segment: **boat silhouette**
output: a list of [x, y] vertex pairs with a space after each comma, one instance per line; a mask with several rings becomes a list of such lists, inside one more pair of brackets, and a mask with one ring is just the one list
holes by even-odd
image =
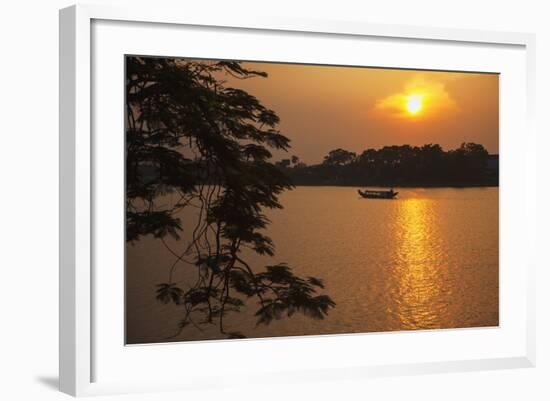
[[388, 191], [370, 190], [367, 189], [363, 191], [359, 190], [358, 191], [359, 195], [364, 198], [377, 199], [393, 199], [397, 196], [398, 192], [393, 191], [393, 188]]

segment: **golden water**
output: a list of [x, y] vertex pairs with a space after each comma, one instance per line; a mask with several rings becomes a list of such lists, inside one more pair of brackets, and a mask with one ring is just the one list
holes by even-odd
[[[321, 277], [326, 285], [325, 291], [337, 304], [326, 319], [317, 321], [297, 315], [277, 321], [267, 326], [256, 326], [253, 314], [257, 305], [252, 299], [243, 312], [225, 318], [227, 329], [240, 331], [249, 337], [369, 332], [422, 329], [497, 326], [499, 322], [498, 303], [498, 188], [434, 189], [399, 189], [399, 198], [394, 200], [375, 200], [358, 198], [355, 188], [339, 187], [299, 187], [280, 196], [284, 209], [266, 212], [272, 221], [267, 233], [276, 243], [276, 255], [272, 259], [246, 253], [247, 261], [256, 266], [285, 262], [299, 275]], [[167, 281], [168, 272], [174, 258], [159, 241], [148, 238], [127, 247], [127, 343], [142, 343], [165, 341], [174, 332], [182, 311], [176, 306], [159, 304], [154, 297], [155, 284]], [[173, 341], [222, 338], [214, 328], [201, 331], [191, 326]], [[186, 269], [183, 265], [176, 271], [176, 279], [186, 280]], [[178, 243], [170, 241], [171, 246], [178, 249]]]

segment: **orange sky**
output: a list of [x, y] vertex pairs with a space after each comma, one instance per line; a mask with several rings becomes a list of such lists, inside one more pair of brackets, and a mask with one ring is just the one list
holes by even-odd
[[[256, 78], [245, 80], [228, 79], [227, 85], [242, 88], [260, 99], [262, 103], [277, 112], [281, 120], [280, 131], [291, 139], [292, 148], [288, 154], [274, 154], [277, 159], [295, 154], [308, 164], [319, 163], [331, 149], [342, 148], [359, 153], [368, 148], [377, 148], [388, 145], [439, 143], [445, 149], [456, 148], [463, 142], [476, 142], [486, 147], [490, 153], [498, 153], [498, 75], [366, 68], [262, 63], [243, 63], [243, 67], [268, 72], [268, 78]], [[422, 104], [417, 114], [408, 113], [406, 105], [411, 96]]]

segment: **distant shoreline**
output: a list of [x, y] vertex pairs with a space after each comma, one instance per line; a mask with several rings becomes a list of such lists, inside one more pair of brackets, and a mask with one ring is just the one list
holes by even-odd
[[320, 164], [309, 166], [301, 162], [297, 156], [274, 163], [286, 175], [292, 184], [308, 186], [331, 185], [349, 187], [381, 186], [385, 188], [398, 187], [421, 187], [430, 188], [445, 187], [456, 188], [479, 187], [499, 187], [499, 155], [490, 155], [482, 145], [474, 143], [462, 143], [459, 148], [445, 151], [438, 144], [428, 144], [420, 147], [407, 145], [393, 146], [385, 146], [379, 149], [367, 149], [359, 155], [341, 148], [331, 150]]
[[393, 186], [385, 185], [369, 185], [363, 186], [359, 185], [341, 184], [295, 184], [294, 187], [336, 187], [361, 188], [378, 188], [382, 189], [387, 188], [387, 189], [394, 188], [414, 188], [433, 189], [454, 188], [458, 189], [477, 188], [497, 188], [500, 186], [497, 184], [491, 184], [455, 185], [397, 185]]

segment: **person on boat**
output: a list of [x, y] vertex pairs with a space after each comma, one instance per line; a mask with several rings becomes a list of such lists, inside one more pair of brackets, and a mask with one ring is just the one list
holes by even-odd
[[392, 187], [389, 192], [392, 196], [394, 195], [394, 191]]

